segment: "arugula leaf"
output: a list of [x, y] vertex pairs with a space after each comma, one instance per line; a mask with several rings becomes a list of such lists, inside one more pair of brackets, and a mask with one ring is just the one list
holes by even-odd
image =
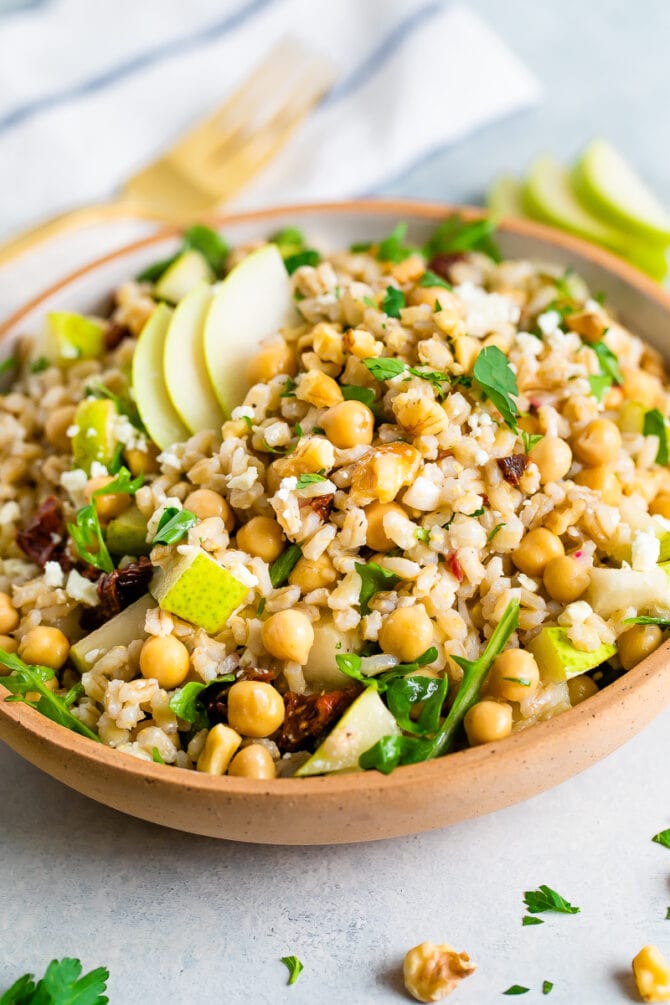
[[522, 920], [522, 926], [532, 926], [544, 924], [544, 920], [535, 916], [531, 916], [525, 915]]
[[528, 434], [525, 430], [521, 430], [521, 437], [523, 444], [525, 453], [528, 454], [535, 445], [543, 439], [543, 434]]
[[487, 536], [487, 543], [490, 543], [505, 525], [505, 523], [499, 523], [491, 530]]
[[375, 392], [370, 388], [353, 385], [340, 385], [344, 400], [356, 400], [361, 402], [371, 408], [375, 403]]
[[165, 762], [157, 747], [155, 745], [152, 749], [152, 759], [154, 763], [165, 764]]
[[182, 253], [189, 250], [196, 250], [204, 257], [215, 274], [221, 275], [223, 271], [224, 261], [229, 249], [229, 244], [217, 232], [202, 224], [197, 224], [188, 228], [183, 234], [181, 246], [175, 254], [166, 259], [153, 263], [136, 276], [137, 282], [157, 282]]
[[399, 289], [393, 286], [388, 286], [381, 307], [384, 312], [387, 316], [399, 319], [401, 309], [406, 306], [405, 294]]
[[323, 474], [317, 473], [303, 473], [297, 478], [296, 490], [300, 490], [305, 488], [312, 484], [327, 481], [327, 479]]
[[380, 381], [385, 381], [393, 379], [402, 373], [407, 369], [407, 364], [400, 360], [395, 358], [380, 357], [367, 358], [362, 361], [374, 378]]
[[275, 233], [269, 239], [270, 242], [276, 244], [283, 258], [285, 259], [305, 249], [305, 242], [303, 233], [298, 229], [294, 227], [286, 227]]
[[610, 376], [605, 374], [598, 374], [596, 375], [589, 375], [588, 380], [592, 394], [598, 401], [602, 401], [604, 394], [612, 387], [612, 380]]
[[491, 216], [471, 221], [465, 221], [459, 214], [455, 214], [440, 223], [423, 250], [425, 257], [430, 260], [435, 256], [470, 251], [480, 251], [498, 262], [502, 260], [502, 255], [491, 237], [497, 226], [497, 221]]
[[388, 670], [376, 675], [367, 675], [362, 672], [362, 660], [360, 655], [353, 653], [337, 654], [335, 658], [340, 671], [348, 676], [381, 693], [386, 692], [394, 680], [405, 677], [413, 673], [418, 669], [434, 661], [438, 655], [436, 647], [430, 647], [416, 660], [411, 663], [404, 664], [400, 663]]
[[530, 989], [526, 987], [516, 984], [511, 986], [501, 994], [508, 996], [515, 996], [522, 995], [528, 993]]
[[404, 222], [400, 222], [394, 229], [389, 236], [382, 240], [379, 244], [376, 256], [378, 261], [389, 261], [397, 264], [403, 261], [412, 255], [414, 251], [412, 247], [404, 245], [404, 241], [407, 233], [408, 225]]
[[296, 544], [292, 544], [284, 550], [270, 567], [269, 575], [273, 588], [278, 588], [286, 583], [291, 572], [302, 555], [302, 550], [300, 546]]
[[516, 378], [510, 366], [507, 356], [496, 346], [487, 346], [480, 352], [473, 369], [474, 378], [482, 390], [498, 410], [506, 423], [513, 431], [517, 430], [516, 420], [519, 414], [518, 406], [511, 396], [519, 394]]
[[176, 544], [186, 536], [189, 530], [197, 524], [197, 516], [189, 510], [183, 509], [179, 510], [175, 507], [166, 507], [159, 521], [152, 545], [162, 544], [167, 545]]
[[544, 979], [542, 986], [542, 991], [543, 995], [547, 995], [550, 993], [554, 986], [553, 982]]
[[384, 736], [359, 757], [359, 766], [365, 770], [375, 769], [385, 774], [389, 774], [399, 766], [420, 763], [432, 757], [433, 743], [430, 739], [400, 735]]
[[524, 902], [530, 914], [536, 914], [550, 911], [559, 913], [572, 914], [580, 913], [580, 908], [573, 906], [559, 894], [546, 885], [542, 885], [535, 891], [527, 891], [524, 895]]
[[0, 363], [0, 375], [7, 373], [15, 369], [18, 364], [18, 359], [14, 356], [10, 356]]
[[427, 269], [421, 278], [418, 285], [421, 287], [440, 287], [452, 291], [454, 287], [448, 282], [431, 270]]
[[289, 376], [284, 383], [284, 388], [280, 396], [281, 398], [288, 397], [295, 397], [294, 391], [297, 385]]
[[355, 242], [349, 246], [349, 251], [353, 254], [364, 253], [370, 251], [373, 246], [372, 242], [366, 241], [368, 242]]
[[167, 270], [177, 259], [183, 248], [182, 249], [166, 259], [159, 260], [151, 264], [136, 275], [136, 281], [140, 283], [156, 283]]
[[645, 412], [643, 423], [643, 436], [656, 435], [659, 439], [659, 445], [655, 460], [658, 465], [667, 465], [669, 461], [667, 427], [665, 418], [659, 409], [653, 409]]
[[670, 848], [670, 829], [667, 829], [658, 833], [652, 837], [652, 842], [658, 843], [667, 848]]
[[281, 958], [281, 962], [286, 966], [289, 972], [289, 977], [287, 983], [289, 986], [295, 984], [304, 968], [300, 960], [295, 956], [287, 956]]
[[370, 612], [369, 602], [376, 593], [388, 590], [392, 590], [399, 581], [401, 577], [373, 562], [367, 564], [355, 563], [355, 569], [361, 578], [361, 587], [359, 597], [359, 602], [361, 615], [366, 615]]
[[663, 628], [670, 628], [670, 617], [644, 616], [638, 616], [624, 619], [623, 623], [628, 624], [653, 625], [657, 625]]
[[51, 960], [43, 977], [35, 986], [33, 974], [25, 974], [0, 997], [0, 1005], [106, 1005], [108, 999], [104, 994], [110, 971], [103, 967], [98, 968], [83, 976], [81, 961], [71, 958], [59, 960]]
[[30, 370], [31, 374], [38, 374], [44, 371], [48, 368], [50, 364], [48, 359], [44, 356], [40, 356], [32, 361], [30, 365]]
[[601, 340], [590, 344], [590, 348], [595, 352], [600, 364], [602, 374], [609, 376], [613, 384], [621, 386], [624, 382], [624, 379], [619, 367], [618, 358], [614, 352], [608, 347], [604, 341]]
[[[446, 698], [449, 681], [447, 677], [435, 678], [420, 676], [408, 676], [391, 681], [386, 693], [388, 707], [403, 730], [417, 734], [433, 734], [439, 728], [442, 707]], [[414, 720], [410, 717], [411, 708], [418, 703], [423, 703], [419, 716]]]
[[137, 477], [133, 479], [129, 470], [122, 465], [118, 470], [115, 478], [109, 483], [92, 492], [92, 499], [109, 494], [121, 494], [134, 495], [144, 483], [144, 476], [141, 472]]
[[99, 521], [94, 500], [88, 505], [79, 509], [76, 514], [74, 523], [68, 523], [67, 528], [71, 538], [80, 557], [89, 564], [103, 572], [108, 573], [114, 571], [114, 564], [109, 553]]
[[230, 673], [216, 678], [206, 683], [195, 681], [189, 682], [177, 690], [172, 696], [169, 703], [169, 707], [178, 717], [191, 725], [195, 724], [196, 730], [207, 727], [208, 723], [205, 708], [200, 700], [201, 692], [213, 684], [231, 683], [235, 681], [235, 673]]
[[310, 266], [314, 267], [320, 263], [321, 259], [319, 252], [314, 249], [305, 249], [284, 259], [284, 265], [289, 275], [292, 275], [296, 270], [302, 266]]
[[125, 415], [134, 427], [147, 436], [146, 429], [142, 421], [135, 403], [130, 397], [122, 395], [118, 395], [101, 383], [97, 382], [87, 385], [85, 390], [87, 396], [99, 399], [105, 398], [111, 400], [115, 404], [117, 412], [121, 415]]
[[[57, 695], [47, 687], [47, 682], [55, 679], [55, 672], [50, 668], [37, 665], [28, 665], [16, 655], [0, 649], [0, 664], [10, 670], [11, 674], [0, 679], [1, 685], [12, 693], [5, 701], [23, 701], [35, 708], [49, 719], [88, 738], [98, 741], [98, 736], [71, 712], [69, 705], [78, 697], [73, 688], [64, 698]], [[38, 693], [40, 697], [37, 701], [27, 698], [31, 693]]]

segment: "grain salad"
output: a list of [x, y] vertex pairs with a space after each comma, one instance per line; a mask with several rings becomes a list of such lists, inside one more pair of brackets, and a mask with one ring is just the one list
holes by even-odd
[[311, 248], [293, 227], [252, 245], [230, 249], [219, 235], [199, 225], [187, 232], [178, 253], [115, 290], [112, 311], [103, 318], [52, 311], [41, 332], [28, 332], [4, 367], [5, 392], [0, 398], [0, 672], [9, 700], [25, 700], [56, 721], [126, 755], [213, 774], [267, 779], [366, 769], [388, 771], [466, 746], [498, 741], [588, 699], [659, 647], [670, 624], [670, 478], [667, 437], [668, 387], [663, 363], [572, 270], [499, 256], [491, 221], [449, 217], [422, 248], [409, 243], [402, 223], [384, 240], [328, 253]]

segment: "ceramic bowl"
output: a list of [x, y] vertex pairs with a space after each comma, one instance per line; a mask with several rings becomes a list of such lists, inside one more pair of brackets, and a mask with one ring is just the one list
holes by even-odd
[[[645, 726], [670, 700], [667, 644], [606, 689], [552, 721], [542, 722], [499, 743], [468, 749], [431, 762], [400, 768], [387, 777], [375, 772], [303, 779], [251, 780], [233, 777], [215, 777], [137, 760], [57, 726], [25, 704], [0, 702], [0, 738], [30, 762], [83, 794], [126, 813], [176, 829], [213, 837], [269, 844], [330, 844], [387, 838], [442, 827], [516, 803], [564, 781], [613, 751]], [[596, 291], [602, 290], [625, 323], [663, 353], [665, 334], [670, 328], [670, 296], [638, 271], [600, 249], [526, 220], [502, 224], [498, 238], [505, 256], [528, 257], [575, 268]], [[346, 247], [351, 241], [381, 238], [401, 219], [409, 222], [411, 237], [420, 243], [447, 211], [445, 206], [405, 201], [371, 201], [283, 208], [222, 218], [216, 222], [233, 243], [263, 236], [293, 222], [302, 227], [315, 244], [328, 248]], [[50, 288], [0, 327], [5, 350], [20, 333], [36, 331], [46, 310], [94, 311], [108, 301], [110, 290], [153, 260], [168, 255], [178, 243], [174, 232], [164, 232], [100, 259]]]

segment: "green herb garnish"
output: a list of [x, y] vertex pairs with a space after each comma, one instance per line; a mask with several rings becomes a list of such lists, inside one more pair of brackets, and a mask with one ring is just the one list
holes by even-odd
[[528, 434], [525, 430], [521, 430], [521, 437], [525, 452], [527, 455], [535, 445], [543, 439], [543, 434]]
[[44, 356], [41, 356], [31, 362], [30, 367], [30, 372], [33, 374], [38, 374], [44, 371], [48, 368], [50, 364], [48, 359]]
[[379, 261], [389, 261], [397, 264], [403, 261], [414, 253], [414, 249], [408, 246], [403, 243], [407, 233], [407, 223], [401, 221], [394, 229], [389, 236], [382, 240], [379, 244], [376, 256]]
[[373, 246], [372, 242], [366, 241], [368, 242], [355, 242], [349, 246], [349, 251], [354, 254], [365, 253], [370, 251]]
[[361, 579], [361, 587], [359, 597], [359, 602], [361, 615], [366, 615], [370, 612], [369, 602], [376, 593], [393, 589], [400, 580], [400, 576], [373, 562], [365, 564], [355, 563], [355, 569]]
[[505, 525], [505, 523], [499, 523], [491, 530], [487, 536], [487, 543], [490, 543], [503, 528]]
[[643, 436], [656, 435], [659, 440], [659, 445], [655, 460], [658, 465], [667, 465], [669, 459], [667, 429], [666, 420], [662, 413], [657, 409], [653, 409], [645, 412], [643, 423]]
[[374, 676], [363, 674], [362, 669], [362, 656], [355, 653], [336, 654], [336, 662], [341, 672], [350, 677], [381, 693], [386, 692], [394, 680], [401, 678], [405, 678], [422, 667], [436, 660], [439, 654], [435, 647], [431, 647], [413, 662], [404, 664], [400, 663], [388, 670]]
[[106, 398], [114, 402], [118, 415], [125, 415], [134, 427], [144, 434], [147, 432], [142, 421], [134, 401], [130, 397], [116, 394], [104, 385], [100, 383], [96, 383], [86, 386], [86, 396], [101, 399]]
[[[447, 677], [433, 678], [420, 676], [408, 676], [392, 680], [387, 689], [386, 696], [388, 706], [401, 728], [408, 732], [423, 735], [435, 733], [439, 726], [442, 709], [446, 697], [449, 682]], [[421, 711], [416, 719], [412, 719], [410, 714], [413, 707], [421, 702]]]
[[454, 214], [439, 224], [431, 238], [422, 251], [428, 260], [438, 255], [472, 251], [479, 251], [487, 255], [497, 262], [502, 261], [502, 255], [491, 237], [497, 226], [497, 221], [491, 216], [471, 221], [466, 221], [458, 214]]
[[122, 466], [112, 482], [94, 491], [90, 503], [77, 511], [74, 522], [67, 525], [70, 536], [80, 557], [94, 567], [106, 573], [114, 571], [114, 565], [108, 550], [96, 510], [95, 501], [98, 496], [109, 494], [134, 494], [143, 484], [144, 476], [140, 475], [132, 480], [129, 470]]
[[[81, 693], [81, 688], [77, 685], [64, 696], [58, 696], [47, 687], [47, 682], [55, 679], [55, 672], [50, 668], [37, 665], [27, 665], [16, 654], [12, 654], [0, 649], [0, 664], [10, 670], [12, 674], [1, 678], [1, 685], [12, 693], [5, 701], [23, 701], [35, 708], [43, 715], [55, 722], [90, 739], [99, 740], [96, 734], [70, 711], [70, 707]], [[30, 693], [37, 693], [41, 697], [36, 701], [27, 698]]]
[[122, 465], [118, 470], [114, 479], [109, 483], [94, 491], [92, 495], [92, 499], [102, 495], [115, 494], [122, 494], [135, 495], [144, 483], [144, 476], [141, 472], [137, 477], [133, 479], [129, 470]]
[[321, 260], [319, 252], [314, 249], [305, 249], [284, 259], [284, 265], [289, 275], [291, 275], [299, 268], [303, 266], [310, 266], [315, 267]]
[[667, 848], [670, 848], [670, 829], [667, 829], [660, 832], [653, 836], [652, 841], [661, 845]]
[[181, 541], [187, 535], [189, 530], [197, 524], [198, 520], [197, 516], [189, 510], [172, 507], [167, 507], [162, 514], [158, 524], [156, 533], [151, 544], [173, 545]]
[[418, 527], [415, 530], [415, 538], [423, 543], [429, 543], [430, 537], [430, 528]]
[[601, 340], [590, 344], [590, 348], [595, 352], [600, 364], [601, 372], [606, 375], [610, 376], [612, 383], [619, 386], [624, 383], [624, 379], [619, 367], [618, 358], [612, 350], [608, 347], [604, 341]]
[[60, 960], [51, 960], [43, 977], [35, 984], [34, 974], [26, 974], [19, 978], [0, 998], [0, 1005], [106, 1005], [109, 999], [104, 995], [109, 977], [109, 971], [102, 966], [82, 976], [82, 964], [78, 959], [64, 958]]
[[396, 287], [392, 286], [387, 286], [386, 293], [381, 305], [382, 309], [387, 316], [399, 319], [401, 309], [406, 306], [406, 302], [404, 293]]
[[7, 358], [0, 363], [0, 376], [13, 370], [17, 367], [18, 363], [18, 359], [13, 356]]
[[638, 616], [624, 619], [623, 623], [626, 624], [651, 625], [657, 625], [665, 629], [670, 628], [670, 617], [654, 616]]
[[542, 986], [542, 991], [543, 995], [547, 995], [550, 993], [554, 986], [553, 982], [547, 981], [549, 980], [544, 980]]
[[327, 479], [322, 473], [303, 473], [297, 478], [296, 490], [304, 489], [312, 484], [327, 481]]
[[512, 370], [507, 356], [496, 346], [487, 346], [480, 353], [474, 365], [473, 372], [474, 377], [481, 389], [499, 411], [506, 423], [513, 431], [517, 430], [517, 418], [519, 414], [518, 406], [511, 396], [519, 394], [516, 377]]
[[152, 749], [152, 759], [154, 763], [165, 764], [165, 762], [157, 747], [155, 745]]
[[305, 242], [303, 233], [298, 229], [294, 227], [286, 227], [272, 235], [269, 239], [270, 242], [276, 244], [283, 258], [285, 259], [304, 250], [305, 248]]
[[532, 926], [544, 924], [544, 920], [538, 917], [526, 915], [522, 920], [522, 926]]
[[431, 270], [427, 269], [421, 278], [418, 285], [421, 287], [438, 287], [453, 291], [453, 286], [448, 282]]
[[550, 911], [568, 914], [575, 914], [580, 912], [580, 908], [573, 906], [559, 894], [546, 885], [542, 885], [535, 891], [527, 891], [524, 895], [524, 902], [530, 914], [536, 914]]
[[341, 385], [340, 388], [342, 392], [344, 400], [356, 400], [361, 402], [371, 408], [375, 403], [375, 392], [370, 388], [353, 385]]
[[304, 968], [303, 965], [296, 956], [288, 956], [281, 958], [281, 961], [287, 968], [289, 972], [289, 977], [287, 983], [289, 986], [295, 984]]
[[198, 251], [207, 261], [210, 267], [217, 276], [222, 274], [224, 262], [229, 249], [227, 242], [215, 231], [203, 224], [196, 224], [187, 229], [183, 234], [182, 243], [178, 251], [171, 257], [154, 263], [137, 275], [137, 281], [156, 283], [180, 255], [189, 250]]
[[508, 996], [515, 996], [522, 995], [528, 993], [530, 989], [526, 987], [516, 984], [511, 986], [501, 994]]
[[205, 707], [201, 700], [201, 693], [213, 684], [223, 684], [235, 682], [235, 673], [230, 673], [216, 678], [206, 683], [195, 681], [189, 682], [175, 692], [170, 699], [169, 708], [181, 719], [193, 726], [196, 731], [208, 727], [208, 720]]
[[602, 401], [605, 394], [612, 386], [612, 381], [610, 375], [599, 374], [595, 375], [590, 375], [588, 378], [591, 393], [598, 401]]
[[372, 298], [368, 296], [363, 296], [363, 303], [370, 307], [374, 309], [378, 309], [378, 305]]
[[385, 357], [366, 358], [362, 361], [375, 379], [382, 381], [391, 380], [405, 372], [420, 379], [430, 382], [438, 394], [443, 397], [446, 393], [443, 388], [443, 384], [453, 381], [451, 375], [443, 371], [423, 370], [416, 367], [412, 367], [398, 359]]
[[273, 588], [278, 588], [286, 583], [291, 572], [302, 555], [302, 550], [300, 546], [296, 544], [291, 544], [275, 561], [270, 567], [269, 575]]

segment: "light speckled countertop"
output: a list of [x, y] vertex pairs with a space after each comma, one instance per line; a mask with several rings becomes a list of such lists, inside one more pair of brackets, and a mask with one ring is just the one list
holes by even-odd
[[[0, 989], [26, 970], [40, 970], [53, 956], [79, 955], [87, 968], [103, 964], [110, 967], [112, 1005], [279, 1003], [390, 1003], [405, 1000], [398, 968], [405, 950], [423, 939], [446, 940], [469, 953], [480, 966], [453, 1001], [482, 1005], [504, 1000], [500, 993], [515, 982], [535, 989], [522, 1001], [613, 1005], [637, 1000], [630, 975], [630, 959], [645, 942], [655, 942], [670, 955], [670, 923], [664, 920], [670, 897], [670, 852], [649, 841], [654, 832], [670, 825], [670, 775], [667, 770], [670, 713], [663, 714], [645, 733], [583, 775], [520, 806], [441, 832], [363, 846], [289, 849], [235, 845], [163, 830], [120, 815], [73, 793], [0, 748]], [[547, 91], [541, 108], [490, 128], [452, 150], [437, 154], [395, 183], [388, 193], [476, 201], [496, 171], [522, 169], [534, 152], [547, 147], [568, 157], [596, 131], [607, 135], [641, 165], [658, 190], [670, 202], [670, 145], [667, 132], [669, 5], [663, 0], [634, 4], [618, 0], [544, 0], [476, 0], [472, 4], [537, 73]], [[548, 916], [544, 926], [521, 928], [523, 891], [547, 883], [583, 909], [578, 916]], [[298, 954], [306, 968], [297, 985], [288, 989], [280, 956]], [[540, 994], [544, 978], [556, 984], [549, 999]], [[473, 53], [473, 72], [485, 72]]]

